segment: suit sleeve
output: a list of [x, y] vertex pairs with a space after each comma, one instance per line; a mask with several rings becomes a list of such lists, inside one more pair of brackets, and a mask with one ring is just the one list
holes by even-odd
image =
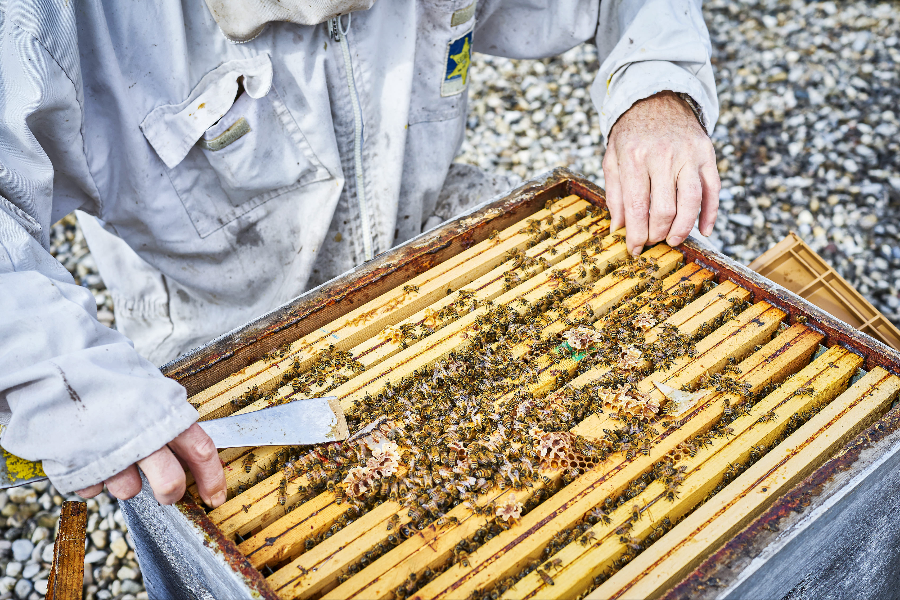
[[28, 29], [37, 21], [15, 18], [16, 6], [0, 12], [0, 340], [0, 417], [8, 422], [1, 439], [4, 450], [30, 460], [43, 461], [44, 470], [61, 493], [76, 490], [100, 482], [165, 445], [197, 419], [197, 412], [187, 403], [185, 390], [136, 353], [128, 338], [96, 321], [96, 303], [90, 291], [76, 284], [68, 272], [49, 253], [49, 225], [78, 206], [96, 213], [101, 204], [84, 153], [76, 39], [73, 18], [68, 29], [65, 24], [46, 41]]
[[711, 59], [711, 41], [703, 18], [701, 0], [604, 0], [600, 5], [600, 16], [596, 39], [601, 66], [591, 89], [591, 96], [599, 112], [602, 132], [606, 136], [619, 117], [636, 102], [662, 91], [671, 91], [689, 96], [693, 101], [695, 111], [708, 133], [712, 133], [719, 111]]
[[701, 0], [529, 0], [480, 0], [474, 45], [475, 51], [512, 58], [541, 58], [561, 53], [586, 41], [596, 41], [600, 68], [591, 89], [591, 96], [599, 112], [602, 133], [607, 137], [616, 120], [636, 102], [664, 90], [688, 95], [693, 101], [695, 112], [710, 134], [718, 117], [718, 105], [711, 61], [711, 42], [703, 17]]

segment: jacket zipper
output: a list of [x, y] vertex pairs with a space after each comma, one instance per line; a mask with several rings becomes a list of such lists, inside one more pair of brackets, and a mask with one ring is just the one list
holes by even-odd
[[364, 129], [361, 106], [354, 78], [347, 35], [350, 29], [352, 12], [348, 16], [346, 31], [342, 25], [340, 16], [329, 19], [329, 32], [332, 39], [339, 43], [343, 57], [347, 82], [352, 108], [354, 123], [354, 167], [356, 183], [358, 207], [361, 216], [364, 256], [366, 261], [374, 258], [372, 230], [370, 221], [365, 189], [362, 150], [364, 135]]

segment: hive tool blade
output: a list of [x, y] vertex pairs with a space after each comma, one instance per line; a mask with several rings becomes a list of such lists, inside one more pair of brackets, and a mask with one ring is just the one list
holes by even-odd
[[[217, 448], [278, 445], [307, 445], [345, 440], [349, 435], [348, 427], [337, 397], [325, 397], [299, 400], [249, 413], [210, 420], [199, 423], [200, 427], [211, 437]], [[0, 463], [0, 490], [47, 479], [40, 463], [20, 458], [1, 448], [2, 456]], [[5, 426], [0, 423], [0, 434]]]

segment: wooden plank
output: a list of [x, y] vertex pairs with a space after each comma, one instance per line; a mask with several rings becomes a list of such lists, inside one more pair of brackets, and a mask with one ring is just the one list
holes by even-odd
[[[466, 507], [458, 506], [447, 515], [460, 520], [459, 527], [443, 527], [439, 533], [432, 526], [412, 539], [405, 542], [333, 592], [333, 597], [349, 597], [365, 588], [365, 597], [382, 597], [405, 579], [410, 571], [421, 570], [434, 564], [448, 552], [458, 540], [469, 535], [486, 522], [482, 517], [475, 518]], [[750, 294], [733, 284], [724, 285], [719, 294], [707, 294], [670, 317], [673, 323], [688, 321], [698, 328], [703, 324], [714, 320], [731, 306], [730, 298], [743, 299]], [[426, 546], [430, 549], [424, 555], [431, 561], [425, 565], [418, 564], [414, 566], [405, 560]], [[706, 316], [702, 319], [690, 321], [694, 310]], [[503, 494], [495, 491], [487, 497], [489, 501]], [[559, 478], [559, 473], [548, 473], [552, 482]], [[533, 492], [544, 486], [537, 484]], [[324, 577], [321, 571], [316, 576]], [[372, 579], [377, 579], [372, 587]], [[684, 333], [692, 334], [693, 330]]]
[[900, 379], [878, 366], [857, 382], [705, 504], [703, 511], [696, 511], [589, 595], [591, 599], [630, 597], [653, 598], [678, 581], [724, 541], [730, 538], [766, 508], [776, 498], [788, 490], [888, 409], [890, 404], [900, 394]]
[[[368, 569], [357, 575], [334, 591], [330, 597], [348, 597], [357, 592], [361, 598], [379, 598], [386, 597], [412, 572], [420, 572], [426, 568], [433, 567], [448, 558], [453, 547], [463, 536], [452, 527], [437, 531], [427, 531], [418, 537], [409, 540], [374, 564]], [[482, 516], [466, 515], [466, 525], [473, 531], [485, 523], [487, 519]], [[758, 327], [753, 321], [758, 315], [751, 315], [744, 324], [747, 329], [754, 329]], [[719, 334], [724, 340], [734, 336], [734, 332], [729, 328]], [[523, 503], [530, 496], [530, 492], [515, 492]], [[559, 477], [559, 472], [546, 472], [553, 481]], [[491, 494], [491, 499], [505, 494], [496, 491]], [[782, 319], [785, 314], [779, 311], [777, 315]], [[363, 587], [367, 579], [372, 582]], [[777, 328], [777, 319], [772, 326]], [[289, 575], [289, 567], [284, 570]], [[282, 580], [276, 582], [281, 584]], [[573, 483], [566, 490], [572, 487]]]
[[[543, 548], [560, 530], [570, 527], [592, 508], [609, 496], [620, 494], [628, 485], [679, 444], [699, 433], [707, 431], [722, 415], [724, 408], [721, 395], [717, 394], [680, 420], [656, 439], [646, 454], [639, 454], [629, 460], [620, 453], [609, 458], [600, 465], [583, 475], [525, 515], [519, 523], [488, 542], [469, 556], [469, 568], [456, 564], [417, 592], [417, 598], [465, 597], [495, 581], [514, 574], [539, 555]], [[785, 370], [796, 366], [786, 351], [768, 363], [760, 362], [761, 368], [750, 370], [744, 379], [755, 391], [778, 376], [787, 376]], [[753, 336], [730, 335], [726, 339], [737, 337], [744, 339], [749, 348], [742, 346], [732, 349], [733, 354], [746, 354], [755, 344]], [[747, 324], [748, 329], [758, 329], [767, 309], [756, 319]], [[687, 368], [678, 369], [678, 377], [689, 372]]]
[[58, 534], [54, 546], [53, 559], [45, 598], [49, 600], [81, 600], [83, 591], [85, 546], [86, 538], [87, 510], [85, 502], [67, 501], [62, 504]]
[[[511, 270], [522, 277], [521, 282], [528, 278], [530, 273], [536, 274], [541, 271], [540, 265], [536, 265], [534, 269], [511, 269], [509, 261], [502, 264], [490, 272], [439, 300], [396, 325], [423, 325], [431, 315], [459, 300], [461, 292], [471, 294], [473, 299], [480, 301], [492, 300], [507, 290], [505, 277]], [[544, 259], [549, 266], [555, 265], [565, 258], [567, 254], [595, 236], [603, 236], [608, 232], [610, 220], [592, 216], [581, 220], [555, 237], [545, 240], [536, 246], [525, 251], [526, 259]], [[368, 368], [402, 349], [401, 342], [384, 338], [380, 335], [371, 338], [354, 347], [351, 351], [355, 359]]]
[[[474, 324], [476, 318], [486, 312], [487, 308], [481, 307], [475, 311], [385, 361], [370, 372], [365, 372], [331, 392], [340, 399], [345, 411], [349, 413], [356, 399], [371, 391], [377, 391], [388, 378], [399, 378], [426, 364], [432, 363], [465, 343], [462, 334]], [[278, 503], [278, 486], [281, 480], [281, 474], [275, 474], [237, 497], [233, 498], [209, 513], [211, 520], [228, 536], [238, 533], [243, 535], [259, 527], [265, 527], [284, 515], [284, 507]], [[532, 301], [555, 289], [555, 282], [551, 274], [542, 273], [498, 298], [498, 303], [511, 304], [521, 295]], [[602, 265], [628, 255], [624, 242], [607, 238], [602, 249], [596, 255], [598, 264]], [[652, 259], [675, 251], [664, 245], [659, 245], [642, 254]], [[580, 263], [580, 256], [573, 256], [561, 262], [558, 268], [576, 270]], [[299, 498], [299, 493], [288, 493], [287, 504], [291, 504]], [[584, 279], [593, 277], [588, 273]]]
[[[377, 393], [388, 379], [396, 380], [409, 375], [423, 366], [430, 365], [444, 357], [451, 352], [465, 347], [468, 331], [475, 325], [478, 318], [488, 313], [489, 308], [481, 306], [446, 326], [434, 334], [399, 352], [375, 367], [364, 372], [330, 392], [341, 400], [342, 409], [351, 414], [355, 401], [369, 393]], [[518, 311], [527, 310], [515, 301], [522, 297], [530, 303], [541, 299], [558, 286], [554, 273], [561, 272], [573, 281], [584, 284], [593, 281], [595, 277], [589, 272], [580, 275], [581, 257], [576, 255], [563, 260], [550, 272], [545, 271], [503, 294], [496, 299], [495, 305], [507, 305]], [[588, 252], [601, 269], [607, 264], [628, 256], [624, 242], [607, 237], [601, 250]], [[658, 245], [641, 255], [654, 259], [671, 251], [667, 246]], [[286, 394], [279, 394], [275, 401], [288, 401], [297, 394], [291, 392]]]
[[[463, 294], [471, 294], [472, 303], [491, 301], [510, 288], [505, 281], [508, 274], [515, 274], [518, 278], [518, 285], [569, 257], [579, 246], [583, 245], [608, 231], [610, 220], [591, 216], [582, 220], [525, 252], [526, 258], [541, 259], [542, 263], [525, 268], [514, 267], [516, 260], [507, 261], [475, 281], [429, 305], [417, 313], [393, 326], [395, 332], [401, 327], [419, 327], [427, 322], [434, 327], [435, 333], [451, 322], [439, 323], [436, 317], [442, 310], [461, 300]], [[353, 348], [350, 353], [362, 367], [369, 369], [404, 349], [403, 342], [384, 331]], [[356, 377], [357, 372], [348, 367], [340, 371], [336, 371], [319, 385], [313, 384], [308, 391], [304, 391], [301, 397], [319, 397], [331, 394], [335, 386], [335, 379], [341, 377], [345, 380]], [[234, 414], [242, 414], [264, 408], [284, 397], [299, 398], [290, 387], [283, 387], [275, 398], [259, 400]]]
[[[595, 283], [591, 288], [567, 299], [564, 303], [568, 309], [587, 321], [595, 320], [595, 328], [603, 328], [603, 322], [610, 316], [605, 313], [646, 280], [645, 276], [621, 280], [606, 278]], [[518, 381], [536, 397], [541, 397], [556, 387], [559, 375], [572, 374], [578, 367], [578, 361], [562, 357], [554, 350], [531, 361], [540, 378], [537, 383], [526, 383], [520, 379], [511, 381]], [[714, 277], [713, 273], [692, 262], [666, 277], [662, 282], [660, 295], [672, 295], [676, 289], [684, 285], [691, 286], [695, 292], [702, 283]], [[570, 328], [563, 319], [555, 321], [542, 330], [541, 339], [547, 339]], [[645, 305], [635, 314], [640, 314], [647, 310], [652, 296], [651, 292], [644, 292], [631, 301], [637, 306]], [[530, 351], [531, 343], [519, 344], [511, 350], [514, 357], [522, 357]], [[651, 276], [657, 277], [666, 275], [672, 263], [666, 263], [660, 258], [660, 270]], [[661, 327], [654, 327], [646, 336], [647, 343], [653, 343], [657, 338]], [[495, 405], [500, 405], [516, 396], [518, 389], [499, 398]], [[594, 369], [592, 373], [608, 373], [612, 367], [602, 370]], [[665, 323], [678, 326], [667, 319]], [[566, 387], [572, 387], [571, 381]]]
[[[504, 594], [503, 598], [564, 598], [576, 596], [590, 589], [594, 578], [610, 567], [626, 550], [614, 530], [628, 525], [630, 538], [644, 539], [666, 518], [675, 523], [696, 506], [720, 481], [731, 465], [744, 463], [754, 448], [765, 447], [782, 435], [791, 415], [807, 410], [812, 406], [828, 402], [845, 389], [850, 378], [859, 367], [863, 359], [840, 347], [833, 347], [787, 381], [752, 408], [749, 414], [741, 416], [729, 425], [734, 431], [734, 437], [715, 438], [711, 444], [698, 450], [695, 456], [684, 459], [680, 466], [685, 468], [684, 481], [677, 491], [677, 497], [666, 502], [666, 484], [655, 480], [646, 490], [611, 514], [609, 523], [599, 523], [590, 529], [590, 544], [573, 543], [554, 555], [563, 565], [554, 571], [554, 586], [549, 586], [535, 573], [530, 574]], [[793, 344], [791, 352], [802, 354], [815, 346], [822, 336], [810, 330], [802, 332], [798, 343]], [[633, 505], [640, 506], [641, 520], [634, 521], [630, 511]], [[800, 388], [811, 388], [812, 394], [795, 395]], [[732, 404], [740, 399], [734, 396]]]
[[[267, 544], [267, 550], [258, 553], [260, 564], [264, 564], [270, 556], [296, 556], [300, 554], [299, 545], [305, 537], [299, 530], [293, 531], [297, 523], [302, 522], [304, 527], [319, 532], [331, 525], [321, 521], [313, 525], [298, 513], [302, 506], [255, 535], [254, 541], [248, 540], [248, 548], [253, 544]], [[680, 272], [667, 280], [669, 289], [686, 282], [695, 285], [712, 275], [708, 272], [696, 266], [683, 268]], [[658, 260], [659, 270], [654, 275], [664, 274], [674, 267], [681, 255], [670, 251]], [[582, 302], [588, 301], [594, 297], [604, 295], [593, 288], [602, 287], [602, 280], [593, 285], [591, 290], [584, 292]], [[347, 562], [341, 558], [330, 558], [329, 567]], [[644, 276], [629, 279], [636, 285]], [[606, 277], [613, 283], [620, 279], [610, 275]], [[314, 577], [306, 581], [307, 586], [312, 586]], [[458, 518], [466, 515], [463, 511], [459, 515], [451, 514]], [[308, 565], [301, 565], [307, 570], [314, 567]], [[409, 520], [404, 517], [403, 523]], [[324, 572], [318, 575], [323, 577]]]
[[[237, 397], [255, 387], [264, 392], [274, 391], [282, 374], [298, 360], [302, 371], [312, 364], [319, 352], [333, 345], [340, 350], [347, 350], [421, 309], [446, 294], [447, 286], [456, 289], [477, 278], [503, 262], [506, 253], [514, 249], [524, 250], [533, 238], [533, 232], [522, 231], [524, 223], [517, 223], [499, 232], [495, 239], [485, 240], [414, 278], [404, 286], [393, 289], [332, 322], [327, 330], [316, 331], [290, 344], [283, 356], [258, 361], [194, 395], [188, 399], [198, 410], [202, 419], [217, 417], [233, 398]], [[550, 217], [558, 221], [561, 217], [568, 224], [574, 221], [577, 214], [592, 206], [576, 196], [570, 196], [535, 214], [526, 221], [539, 223]], [[404, 291], [410, 290], [418, 287], [418, 292]]]

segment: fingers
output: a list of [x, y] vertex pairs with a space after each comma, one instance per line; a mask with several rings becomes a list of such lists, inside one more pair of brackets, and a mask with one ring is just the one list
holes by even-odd
[[106, 480], [107, 489], [115, 497], [121, 500], [126, 500], [132, 498], [138, 494], [142, 487], [142, 481], [135, 465], [131, 465], [124, 470]]
[[619, 181], [623, 200], [626, 232], [626, 245], [629, 253], [633, 256], [638, 256], [647, 242], [648, 236], [648, 225], [650, 202], [650, 179], [647, 168], [646, 163], [628, 159], [621, 166]]
[[195, 423], [172, 441], [169, 445], [176, 455], [185, 462], [196, 480], [199, 493], [204, 502], [213, 507], [217, 507], [225, 502], [227, 493], [224, 471], [213, 442], [200, 426]]
[[102, 482], [83, 489], [76, 491], [77, 495], [85, 499], [92, 498], [96, 496], [102, 491], [103, 487], [103, 483]]
[[624, 208], [619, 176], [618, 160], [613, 139], [610, 139], [603, 162], [603, 166], [606, 188], [606, 195], [607, 207], [610, 212], [611, 223], [610, 228], [610, 235], [614, 234], [618, 229], [622, 228], [625, 224]]
[[649, 214], [647, 243], [655, 243], [666, 239], [676, 215], [680, 208], [676, 208], [676, 193], [675, 176], [672, 167], [672, 160], [667, 157], [659, 157], [655, 160], [648, 161], [649, 165], [650, 189], [651, 200]]
[[713, 160], [712, 164], [707, 163], [700, 169], [700, 178], [702, 189], [702, 198], [700, 212], [700, 220], [699, 227], [700, 231], [704, 236], [708, 236], [712, 234], [714, 225], [717, 217], [719, 204], [719, 194], [721, 190], [721, 183], [718, 171]]
[[137, 463], [146, 476], [158, 502], [167, 505], [172, 504], [181, 498], [185, 491], [185, 475], [178, 461], [168, 447], [163, 447]]
[[686, 166], [679, 174], [677, 182], [677, 211], [666, 236], [666, 242], [671, 246], [676, 246], [685, 240], [691, 232], [701, 206], [702, 189], [699, 172]]

